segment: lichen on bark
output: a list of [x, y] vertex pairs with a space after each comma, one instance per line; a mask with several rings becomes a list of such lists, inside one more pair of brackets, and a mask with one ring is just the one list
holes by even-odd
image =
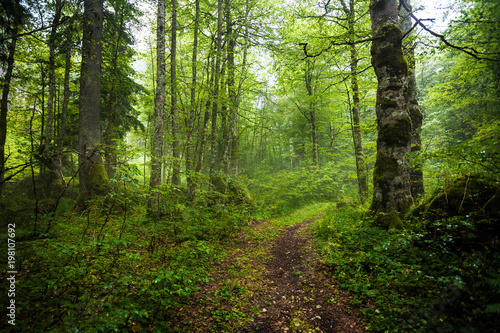
[[371, 50], [372, 62], [378, 82], [376, 110], [378, 130], [377, 147], [377, 154], [373, 177], [374, 187], [373, 199], [369, 210], [374, 214], [376, 224], [387, 228], [402, 227], [402, 218], [409, 210], [413, 202], [410, 191], [410, 178], [408, 170], [409, 162], [407, 157], [410, 152], [412, 124], [407, 105], [407, 97], [405, 93], [406, 82], [408, 73], [408, 65], [404, 56], [402, 45], [402, 38], [403, 34], [398, 19], [398, 4], [396, 0], [380, 0], [371, 2], [370, 13], [372, 21], [373, 42]]

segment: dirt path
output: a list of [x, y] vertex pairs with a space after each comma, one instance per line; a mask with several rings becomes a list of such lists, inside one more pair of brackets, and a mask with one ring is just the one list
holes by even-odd
[[[186, 309], [183, 328], [191, 332], [364, 332], [365, 325], [358, 317], [358, 312], [350, 303], [350, 298], [338, 286], [336, 282], [327, 276], [321, 268], [314, 248], [312, 232], [309, 227], [314, 218], [283, 229], [273, 242], [266, 244], [266, 239], [250, 242], [244, 238], [241, 244], [219, 267], [215, 268], [211, 281], [197, 295], [196, 299]], [[261, 226], [255, 226], [255, 231], [259, 234]]]
[[309, 220], [287, 228], [277, 240], [275, 245], [272, 249], [272, 258], [266, 265], [268, 272], [265, 277], [270, 281], [270, 287], [263, 299], [268, 301], [262, 304], [262, 313], [254, 322], [243, 331], [248, 332], [285, 332], [289, 331], [310, 332], [363, 332], [363, 325], [357, 317], [357, 312], [349, 303], [350, 298], [342, 292], [334, 281], [326, 277], [324, 273], [318, 266], [317, 257], [313, 251], [312, 234], [308, 227], [313, 220]]

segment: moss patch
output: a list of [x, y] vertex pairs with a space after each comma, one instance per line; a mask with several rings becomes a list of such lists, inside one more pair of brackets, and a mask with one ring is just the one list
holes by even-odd
[[406, 74], [408, 70], [408, 65], [403, 54], [402, 43], [402, 38], [403, 34], [400, 28], [394, 24], [386, 24], [373, 36], [376, 38], [372, 43], [371, 53], [372, 55], [372, 64], [375, 69], [383, 67], [387, 67], [396, 74]]
[[379, 127], [378, 137], [378, 141], [385, 145], [392, 146], [405, 146], [409, 144], [411, 139], [412, 127], [411, 118], [408, 116], [404, 117], [388, 123]]
[[375, 215], [375, 219], [374, 221], [375, 225], [386, 229], [401, 229], [405, 226], [404, 225], [402, 221], [397, 212], [393, 213], [389, 213], [387, 214], [381, 213], [379, 213]]

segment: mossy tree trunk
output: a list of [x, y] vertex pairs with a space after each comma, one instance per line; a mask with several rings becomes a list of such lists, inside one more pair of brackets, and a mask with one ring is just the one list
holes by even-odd
[[81, 76], [80, 89], [79, 132], [79, 136], [78, 149], [80, 153], [79, 159], [80, 171], [80, 198], [79, 203], [82, 203], [83, 198], [87, 199], [95, 195], [105, 194], [108, 178], [103, 162], [100, 150], [101, 141], [100, 118], [100, 100], [101, 78], [102, 47], [103, 25], [103, 3], [99, 0], [84, 0], [84, 19]]
[[[403, 44], [404, 49], [408, 65], [408, 75], [406, 84], [406, 93], [407, 105], [412, 123], [411, 144], [411, 151], [410, 158], [416, 155], [422, 150], [421, 131], [423, 116], [419, 107], [417, 96], [417, 89], [415, 71], [415, 62], [413, 36], [411, 33], [410, 36], [407, 36]], [[424, 191], [422, 164], [412, 161], [410, 168], [411, 193], [413, 198], [417, 199], [423, 197]], [[401, 0], [404, 4], [401, 8], [400, 15], [404, 34], [408, 34], [412, 27], [412, 23], [410, 13], [412, 9], [410, 0]]]
[[[165, 57], [165, 0], [159, 0], [157, 7], [157, 67], [155, 105], [153, 119], [154, 129], [151, 144], [151, 163], [150, 186], [153, 192], [161, 183], [161, 176], [163, 152], [164, 123], [166, 78]], [[148, 208], [147, 215], [150, 217], [158, 216], [160, 212], [159, 205], [159, 195], [156, 193], [151, 193], [151, 197], [148, 201]]]
[[373, 173], [374, 190], [372, 203], [370, 209], [375, 215], [378, 224], [389, 228], [402, 226], [401, 216], [408, 212], [413, 201], [410, 190], [409, 162], [406, 156], [410, 153], [412, 124], [407, 105], [405, 90], [408, 71], [407, 64], [403, 54], [402, 41], [403, 34], [399, 24], [398, 5], [397, 0], [372, 0], [370, 8], [373, 39], [371, 51], [372, 63], [377, 77], [378, 83], [376, 102], [377, 126], [378, 131], [376, 160]]

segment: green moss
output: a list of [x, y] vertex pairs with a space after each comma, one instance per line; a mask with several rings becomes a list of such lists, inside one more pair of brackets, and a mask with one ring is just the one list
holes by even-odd
[[500, 214], [498, 208], [500, 204], [500, 188], [496, 182], [474, 175], [459, 178], [453, 181], [446, 189], [437, 192], [413, 211], [414, 216], [423, 215], [427, 218], [436, 219], [440, 219], [455, 216], [473, 215], [496, 219], [500, 219]]
[[373, 172], [374, 182], [377, 183], [384, 182], [393, 178], [398, 175], [399, 171], [399, 166], [397, 160], [391, 158], [380, 152], [378, 152], [376, 156], [376, 160], [374, 168], [374, 174]]
[[383, 109], [394, 108], [398, 107], [398, 103], [392, 99], [389, 99], [387, 98], [380, 101], [380, 105], [382, 108]]
[[375, 219], [375, 225], [387, 229], [401, 229], [405, 226], [404, 225], [402, 221], [397, 212], [393, 213], [386, 214], [380, 213], [376, 214]]
[[106, 194], [108, 187], [109, 179], [105, 167], [102, 163], [93, 163], [88, 167], [88, 172], [86, 176], [85, 183], [87, 188], [90, 192], [92, 194], [102, 195]]
[[375, 69], [383, 67], [388, 67], [389, 69], [397, 74], [406, 74], [408, 70], [408, 65], [404, 56], [402, 46], [402, 40], [403, 34], [400, 28], [394, 24], [386, 24], [375, 35], [376, 39], [372, 43], [372, 64]]
[[411, 118], [408, 116], [393, 121], [384, 126], [380, 126], [378, 136], [379, 136], [378, 141], [386, 145], [391, 146], [406, 146], [410, 142], [411, 138], [411, 133], [412, 127]]

